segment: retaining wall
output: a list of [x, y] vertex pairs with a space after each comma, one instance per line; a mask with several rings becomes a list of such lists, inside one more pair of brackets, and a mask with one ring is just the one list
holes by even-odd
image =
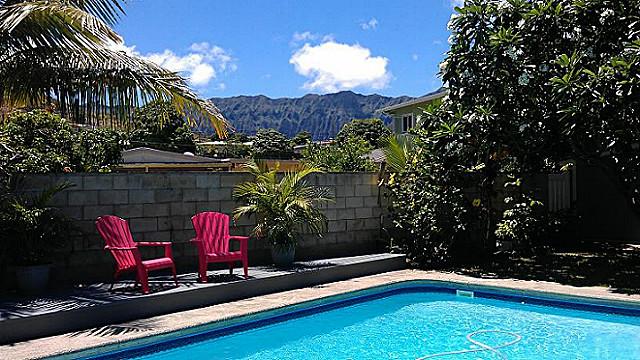
[[[188, 242], [195, 235], [189, 218], [200, 211], [216, 211], [230, 214], [238, 204], [232, 198], [233, 187], [240, 182], [251, 180], [251, 175], [244, 173], [215, 173], [170, 172], [146, 174], [90, 174], [34, 175], [27, 177], [21, 185], [22, 190], [27, 193], [35, 192], [59, 181], [69, 181], [76, 186], [57, 195], [53, 203], [74, 219], [79, 231], [78, 235], [72, 235], [66, 247], [57, 253], [54, 274], [58, 282], [91, 281], [110, 278], [113, 268], [112, 256], [103, 250], [104, 242], [97, 234], [94, 222], [98, 216], [112, 214], [128, 219], [135, 241], [171, 241], [179, 272], [190, 272], [196, 269], [196, 248]], [[314, 175], [308, 181], [313, 184], [328, 187], [335, 196], [335, 202], [324, 206], [323, 210], [329, 220], [327, 234], [320, 238], [305, 235], [300, 243], [297, 256], [302, 259], [312, 259], [355, 255], [375, 252], [384, 248], [380, 241], [382, 208], [377, 185], [377, 173], [332, 173]], [[269, 260], [269, 245], [252, 238], [249, 243], [250, 263], [263, 263]], [[245, 218], [232, 225], [231, 233], [237, 235], [249, 235], [255, 222]], [[161, 256], [162, 249], [144, 248], [143, 256]]]

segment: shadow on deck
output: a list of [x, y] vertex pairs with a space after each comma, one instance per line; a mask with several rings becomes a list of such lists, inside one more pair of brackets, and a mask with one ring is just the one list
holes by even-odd
[[[229, 274], [227, 270], [209, 271], [208, 284], [199, 283], [195, 272], [178, 275], [178, 288], [169, 275], [150, 278], [151, 293], [143, 296], [133, 280], [119, 282], [110, 292], [110, 284], [92, 284], [36, 297], [0, 296], [0, 345], [75, 331], [77, 336], [89, 330], [92, 334], [106, 336], [147, 330], [153, 327], [153, 320], [144, 318], [256, 296], [310, 286], [362, 276], [403, 269], [406, 265], [404, 256], [395, 254], [378, 254], [341, 258], [301, 262], [288, 269], [279, 269], [271, 267], [249, 267], [249, 280], [238, 274]], [[124, 322], [131, 322], [128, 326], [114, 325]]]
[[640, 294], [640, 246], [636, 245], [622, 244], [595, 243], [569, 250], [554, 250], [547, 254], [538, 256], [520, 257], [505, 254], [494, 258], [491, 262], [482, 266], [469, 267], [455, 272], [465, 275], [483, 278], [513, 278], [523, 280], [532, 280], [556, 282], [561, 284], [579, 287], [592, 286], [600, 286], [609, 287], [612, 292], [627, 294]]

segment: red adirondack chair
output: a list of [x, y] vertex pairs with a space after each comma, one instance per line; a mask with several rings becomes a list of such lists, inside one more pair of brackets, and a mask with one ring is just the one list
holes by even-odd
[[[163, 269], [171, 269], [176, 286], [177, 286], [177, 281], [175, 264], [172, 255], [171, 242], [134, 242], [127, 221], [116, 216], [102, 216], [97, 219], [96, 226], [98, 231], [106, 243], [105, 250], [109, 250], [113, 256], [116, 262], [116, 270], [114, 276], [114, 282], [118, 280], [119, 276], [124, 273], [131, 272], [136, 272], [136, 279], [142, 286], [142, 290], [144, 294], [149, 293], [148, 274], [151, 271]], [[142, 260], [138, 246], [160, 246], [164, 247], [164, 257], [150, 260]]]
[[[190, 241], [197, 246], [199, 259], [199, 277], [201, 282], [207, 282], [207, 267], [209, 263], [217, 263], [224, 262], [228, 263], [231, 275], [233, 272], [234, 263], [238, 261], [242, 262], [244, 269], [244, 276], [248, 279], [248, 237], [240, 236], [229, 236], [229, 216], [225, 214], [213, 212], [202, 212], [192, 217], [192, 222], [196, 233], [196, 237]], [[230, 240], [238, 241], [240, 244], [240, 251], [229, 251], [229, 244]]]

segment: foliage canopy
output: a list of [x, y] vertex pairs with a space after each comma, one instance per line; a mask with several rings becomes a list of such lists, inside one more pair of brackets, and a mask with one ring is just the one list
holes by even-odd
[[[480, 235], [485, 251], [494, 250], [497, 234], [516, 234], [519, 229], [505, 229], [519, 213], [521, 229], [538, 227], [525, 224], [547, 224], [546, 214], [539, 222], [530, 221], [539, 211], [502, 211], [512, 209], [523, 202], [513, 200], [508, 204], [497, 201], [498, 193], [503, 191], [502, 175], [523, 180], [530, 174], [560, 171], [564, 160], [587, 160], [602, 167], [616, 178], [632, 204], [640, 205], [640, 119], [638, 112], [640, 105], [640, 2], [636, 0], [615, 1], [605, 0], [576, 1], [572, 0], [467, 0], [464, 7], [457, 9], [449, 24], [451, 46], [441, 67], [441, 76], [450, 91], [439, 108], [425, 111], [422, 128], [415, 131], [420, 149], [395, 179], [400, 184], [396, 190], [397, 224], [409, 233], [417, 233], [416, 257], [434, 255], [439, 243], [432, 240], [433, 235], [444, 234], [448, 243]], [[432, 219], [418, 219], [430, 210], [420, 210], [421, 206], [434, 203], [439, 196], [439, 204], [453, 212], [451, 228], [465, 233], [445, 234], [438, 225], [426, 226]], [[457, 216], [466, 212], [474, 215], [469, 218]], [[525, 194], [526, 199], [540, 201]], [[460, 196], [464, 188], [468, 196]]]

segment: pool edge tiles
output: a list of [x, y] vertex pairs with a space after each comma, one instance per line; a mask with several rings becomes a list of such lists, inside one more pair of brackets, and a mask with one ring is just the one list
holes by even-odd
[[141, 338], [128, 340], [45, 358], [55, 360], [82, 358], [93, 359], [120, 359], [150, 354], [169, 348], [184, 346], [206, 340], [258, 328], [328, 311], [395, 295], [416, 292], [448, 293], [454, 295], [459, 290], [472, 292], [474, 297], [520, 303], [601, 313], [608, 313], [626, 316], [640, 317], [640, 303], [631, 301], [615, 300], [563, 294], [534, 290], [525, 290], [439, 280], [407, 280], [394, 283], [385, 284], [363, 289], [305, 301], [294, 304], [233, 317], [195, 326]]

